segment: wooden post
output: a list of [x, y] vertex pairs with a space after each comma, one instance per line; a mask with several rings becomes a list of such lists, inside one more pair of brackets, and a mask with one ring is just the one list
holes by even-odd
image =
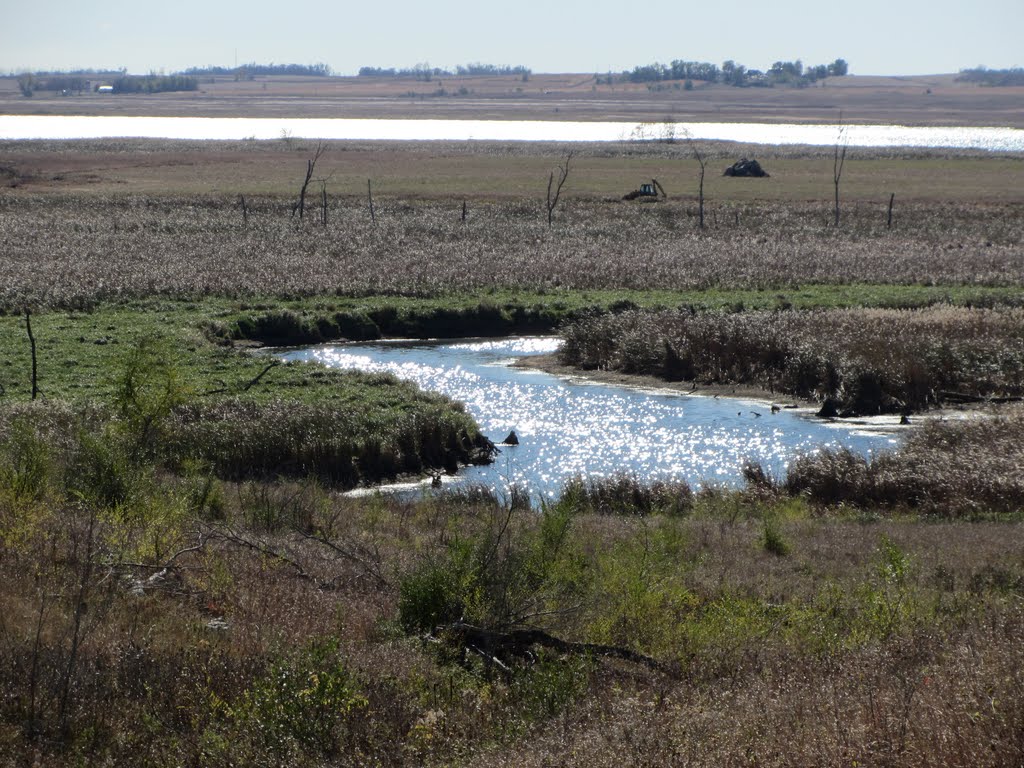
[[304, 182], [300, 190], [299, 204], [298, 209], [300, 221], [304, 218], [305, 198], [306, 192], [309, 182], [312, 177], [314, 169], [314, 164], [313, 160], [307, 160], [307, 170]]
[[461, 219], [463, 223], [466, 221], [467, 215], [467, 204], [464, 199], [462, 203], [462, 208]]
[[368, 190], [368, 194], [369, 210], [371, 215], [371, 219], [374, 224], [375, 222], [375, 214], [372, 196], [371, 180], [369, 178], [367, 181]]
[[243, 222], [244, 226], [247, 226], [248, 216], [247, 206], [246, 201], [244, 195], [240, 195], [240, 205], [242, 210], [243, 216]]
[[328, 225], [328, 201], [326, 189], [326, 181], [324, 181], [321, 188], [322, 196], [322, 214], [321, 218], [322, 222], [322, 226], [326, 229]]
[[893, 209], [895, 195], [893, 192], [890, 197], [888, 208], [887, 229], [891, 229], [892, 225]]
[[31, 355], [31, 400], [37, 399], [39, 392], [37, 384], [37, 360], [36, 345], [31, 326], [30, 311], [26, 308], [25, 315], [26, 328], [30, 343]]

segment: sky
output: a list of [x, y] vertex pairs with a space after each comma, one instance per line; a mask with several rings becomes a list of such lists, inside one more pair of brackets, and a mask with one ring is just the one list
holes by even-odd
[[806, 66], [844, 58], [855, 75], [902, 75], [948, 73], [979, 65], [997, 68], [1024, 66], [1024, 0], [849, 0], [845, 3], [783, 0], [637, 0], [589, 0], [517, 0], [505, 3], [441, 0], [388, 0], [384, 2], [341, 0], [281, 0], [140, 2], [127, 0], [0, 0], [0, 71], [126, 68], [130, 73], [173, 72], [194, 66], [268, 63], [328, 64], [336, 74], [355, 74], [361, 66], [406, 68], [423, 63], [447, 69], [472, 62], [529, 67], [535, 72], [616, 73], [638, 65], [682, 59], [720, 63], [729, 58], [752, 69], [768, 69], [773, 62], [801, 59]]

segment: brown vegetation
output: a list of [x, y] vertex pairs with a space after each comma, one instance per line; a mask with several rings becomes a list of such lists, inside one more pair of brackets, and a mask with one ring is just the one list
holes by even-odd
[[698, 313], [688, 310], [653, 312], [635, 311], [576, 320], [563, 330], [566, 342], [559, 354], [563, 362], [577, 367], [658, 376], [670, 381], [691, 381], [704, 384], [741, 384], [821, 402], [834, 401], [836, 412], [855, 415], [913, 411], [964, 400], [1024, 397], [1024, 317], [1020, 310], [938, 307], [916, 310], [870, 309], [791, 311], [781, 308], [773, 312]]
[[974, 418], [928, 423], [911, 433], [899, 451], [869, 459], [845, 450], [826, 450], [800, 458], [788, 469], [784, 487], [792, 495], [803, 495], [816, 503], [826, 505], [851, 505], [870, 510], [914, 510], [921, 513], [971, 518], [1002, 513], [1016, 514], [1024, 509], [1024, 478], [1020, 471], [1024, 458], [1024, 410], [1015, 408], [1001, 414], [974, 414]]
[[465, 225], [455, 204], [379, 200], [376, 227], [362, 202], [346, 201], [331, 212], [331, 229], [292, 222], [288, 200], [247, 197], [248, 219], [245, 223], [236, 198], [21, 197], [0, 199], [0, 231], [7, 248], [0, 269], [0, 305], [9, 312], [27, 302], [58, 307], [87, 306], [97, 301], [154, 295], [223, 296], [398, 293], [424, 296], [499, 288], [542, 290], [736, 288], [776, 289], [803, 284], [885, 283], [889, 284], [1006, 285], [1024, 282], [1024, 265], [1019, 258], [1022, 216], [1015, 205], [904, 205], [897, 231], [886, 230], [884, 204], [851, 212], [839, 233], [825, 226], [828, 214], [820, 205], [765, 204], [739, 207], [715, 217], [707, 231], [696, 232], [695, 212], [684, 202], [645, 206], [566, 200], [558, 225], [548, 229], [542, 199], [476, 206]]

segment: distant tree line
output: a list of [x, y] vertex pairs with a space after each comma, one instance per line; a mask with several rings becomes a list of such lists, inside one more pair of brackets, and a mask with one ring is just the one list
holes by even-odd
[[397, 78], [412, 78], [417, 80], [429, 82], [435, 77], [470, 76], [488, 76], [511, 75], [520, 76], [525, 82], [533, 71], [529, 68], [521, 65], [513, 66], [499, 66], [491, 64], [473, 63], [457, 66], [454, 71], [442, 68], [432, 67], [426, 63], [422, 63], [410, 68], [385, 68], [365, 66], [360, 68], [358, 72], [358, 76], [390, 77]]
[[637, 83], [657, 83], [663, 81], [699, 81], [724, 84], [739, 87], [769, 87], [779, 84], [805, 86], [829, 76], [845, 76], [848, 72], [848, 63], [840, 58], [828, 64], [805, 67], [801, 61], [776, 61], [767, 72], [749, 68], [732, 60], [725, 61], [720, 67], [708, 62], [674, 60], [668, 65], [657, 63], [634, 67], [633, 71], [625, 71], [619, 76], [610, 74], [604, 78], [597, 76], [599, 82], [627, 81]]
[[331, 67], [324, 63], [319, 63], [306, 65], [300, 64], [259, 64], [253, 62], [234, 67], [207, 66], [203, 67], [194, 67], [183, 70], [180, 74], [192, 76], [233, 76], [237, 79], [251, 79], [257, 76], [282, 75], [327, 77], [332, 75]]
[[127, 70], [108, 70], [80, 69], [65, 72], [57, 71], [44, 71], [24, 72], [17, 75], [17, 83], [23, 96], [30, 97], [37, 91], [51, 91], [55, 93], [72, 94], [80, 94], [91, 87], [92, 79], [99, 78], [109, 79], [115, 77], [123, 77]]
[[79, 75], [59, 75], [41, 76], [30, 74], [23, 74], [18, 77], [19, 88], [24, 96], [32, 96], [35, 91], [51, 91], [57, 93], [82, 93], [90, 88], [91, 81], [86, 77]]
[[983, 66], [970, 69], [962, 69], [956, 79], [959, 81], [979, 83], [988, 86], [1015, 86], [1024, 85], [1024, 68], [994, 69], [989, 69]]
[[145, 76], [124, 76], [113, 79], [110, 83], [115, 93], [153, 93], [187, 91], [194, 91], [198, 89], [198, 78], [184, 75], [160, 75], [152, 74]]
[[358, 76], [365, 77], [383, 77], [413, 79], [429, 83], [434, 77], [453, 76], [453, 72], [446, 69], [430, 66], [427, 62], [410, 68], [385, 68], [364, 66], [359, 69]]
[[497, 66], [489, 64], [479, 63], [473, 63], [463, 66], [456, 66], [456, 74], [471, 76], [522, 75], [528, 76], [533, 72], [528, 68], [522, 65], [512, 66]]
[[100, 69], [87, 68], [83, 69], [61, 70], [35, 70], [23, 72], [24, 75], [31, 75], [37, 78], [42, 78], [70, 76], [112, 77], [127, 74], [127, 69], [123, 68], [115, 70], [109, 69]]

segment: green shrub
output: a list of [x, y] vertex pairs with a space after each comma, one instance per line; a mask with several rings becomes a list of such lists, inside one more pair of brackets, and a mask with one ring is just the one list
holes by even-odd
[[790, 551], [790, 544], [785, 538], [781, 529], [779, 521], [772, 515], [766, 514], [763, 519], [761, 541], [763, 547], [766, 552], [781, 557], [788, 555]]
[[39, 434], [36, 426], [27, 415], [22, 414], [14, 418], [6, 435], [0, 444], [0, 489], [6, 490], [15, 502], [43, 500], [50, 487], [53, 473], [53, 458], [48, 442]]
[[346, 667], [335, 641], [317, 641], [272, 665], [265, 675], [255, 683], [231, 711], [232, 718], [267, 749], [280, 756], [300, 751], [315, 755], [330, 756], [338, 754], [346, 744], [348, 723], [354, 714], [367, 707], [368, 701], [360, 689], [357, 679]]
[[488, 525], [476, 535], [452, 539], [442, 555], [423, 562], [399, 581], [399, 622], [407, 633], [433, 631], [436, 627], [460, 621], [492, 629], [505, 629], [532, 624], [533, 617], [541, 615], [552, 596], [574, 589], [575, 562], [570, 545], [571, 512], [556, 505], [543, 509], [530, 526], [514, 520], [511, 507], [495, 507]]

